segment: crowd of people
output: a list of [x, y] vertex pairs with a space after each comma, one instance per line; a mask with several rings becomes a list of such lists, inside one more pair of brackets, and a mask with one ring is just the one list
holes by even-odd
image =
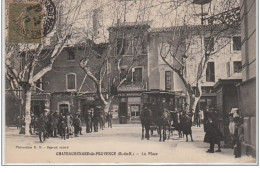
[[[31, 113], [31, 121], [29, 127], [29, 131], [31, 135], [38, 134], [41, 143], [47, 139], [45, 138], [56, 137], [60, 137], [65, 140], [70, 138], [72, 136], [79, 137], [77, 136], [82, 135], [82, 123], [80, 113], [78, 112], [73, 115], [70, 113], [61, 113], [59, 114], [56, 112], [53, 113], [48, 110], [50, 109], [44, 109], [44, 112], [38, 115], [38, 116]], [[92, 109], [88, 110], [86, 114], [84, 114], [82, 118], [86, 124], [86, 133], [97, 132], [99, 127], [103, 130], [107, 121], [108, 127], [112, 128], [112, 113], [109, 111], [107, 114], [102, 112], [102, 108], [97, 108], [96, 110]], [[17, 128], [20, 128], [20, 134], [25, 134], [25, 118], [18, 116], [17, 119]]]
[[[204, 142], [209, 143], [210, 145], [207, 151], [208, 153], [221, 152], [221, 141], [225, 141], [225, 138], [229, 138], [228, 143], [234, 150], [235, 157], [241, 157], [241, 144], [244, 139], [243, 132], [243, 119], [239, 115], [238, 109], [228, 115], [228, 121], [224, 122], [224, 130], [227, 126], [228, 133], [225, 132], [225, 137], [219, 126], [223, 121], [222, 117], [220, 117], [215, 109], [210, 109], [207, 107], [203, 110], [194, 111], [193, 109], [189, 110], [189, 105], [185, 103], [180, 109], [169, 110], [171, 117], [171, 123], [172, 125], [178, 133], [179, 137], [182, 138], [186, 135], [186, 142], [189, 142], [188, 135], [193, 143], [192, 132], [192, 126], [194, 125], [200, 127], [202, 122], [204, 125], [204, 131], [205, 133]], [[57, 112], [51, 113], [48, 109], [44, 109], [44, 112], [37, 116], [31, 113], [31, 122], [29, 126], [31, 134], [38, 134], [41, 142], [51, 137], [60, 137], [65, 140], [73, 136], [77, 137], [82, 134], [82, 125], [80, 113], [78, 112], [74, 115], [67, 113], [58, 114]], [[107, 121], [108, 128], [112, 128], [112, 113], [109, 111], [108, 113], [104, 113], [102, 107], [96, 106], [96, 109], [90, 109], [83, 115], [82, 119], [84, 119], [86, 126], [86, 133], [97, 132], [99, 128], [103, 130]], [[17, 128], [21, 127], [20, 134], [25, 133], [24, 129], [25, 123], [25, 118], [18, 116], [17, 119]], [[163, 109], [172, 107], [166, 104], [164, 99], [162, 100], [161, 107]], [[214, 152], [214, 146], [217, 145], [218, 149]]]

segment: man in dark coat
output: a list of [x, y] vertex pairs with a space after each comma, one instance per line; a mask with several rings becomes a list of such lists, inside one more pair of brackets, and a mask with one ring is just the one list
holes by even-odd
[[206, 132], [206, 127], [207, 129], [206, 125], [207, 127], [207, 123], [206, 123], [208, 120], [209, 115], [210, 116], [209, 108], [207, 107], [206, 106], [204, 113], [204, 123], [203, 121], [204, 127], [204, 132]]
[[220, 147], [220, 141], [223, 141], [224, 139], [224, 137], [218, 128], [217, 129], [216, 119], [213, 115], [209, 115], [205, 124], [206, 128], [206, 133], [204, 138], [204, 142], [209, 143], [210, 145], [210, 149], [206, 152], [210, 153], [214, 153], [214, 145], [217, 144], [218, 146], [218, 150], [215, 152], [221, 152]]
[[100, 120], [100, 118], [102, 115], [102, 106], [98, 105], [95, 107], [93, 119], [94, 128], [94, 132], [98, 132], [98, 124]]
[[43, 136], [43, 140], [45, 140], [46, 135], [45, 130], [46, 132], [45, 127], [45, 119], [43, 114], [40, 114], [40, 116], [37, 121], [37, 125], [39, 133], [39, 137], [41, 144], [43, 142], [42, 139], [42, 134]]
[[92, 124], [91, 120], [92, 118], [91, 114], [91, 110], [88, 110], [85, 116], [86, 129], [86, 133], [91, 133], [91, 122]]
[[241, 157], [241, 143], [243, 142], [244, 138], [244, 132], [243, 123], [243, 119], [239, 117], [235, 117], [234, 119], [235, 125], [234, 141], [235, 142], [234, 151], [235, 158], [237, 158]]
[[78, 136], [80, 129], [80, 119], [78, 114], [76, 114], [74, 120], [73, 118], [74, 131], [75, 137], [79, 137]]
[[112, 129], [112, 115], [111, 111], [109, 111], [106, 118], [108, 123], [108, 128], [111, 127]]

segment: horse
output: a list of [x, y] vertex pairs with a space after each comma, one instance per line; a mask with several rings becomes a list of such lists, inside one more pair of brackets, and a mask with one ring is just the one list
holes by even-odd
[[145, 131], [145, 137], [148, 141], [150, 137], [149, 133], [150, 129], [150, 127], [152, 124], [152, 113], [150, 109], [148, 109], [146, 108], [148, 107], [144, 108], [142, 112], [140, 117], [142, 128], [142, 138], [141, 138], [143, 141], [144, 137], [144, 129]]
[[[158, 109], [153, 109], [152, 111], [149, 109], [145, 108], [142, 112], [140, 118], [142, 126], [142, 141], [144, 138], [144, 136], [148, 141], [150, 137], [149, 130], [152, 133], [153, 130], [157, 130], [157, 131], [159, 135], [160, 136], [159, 141], [162, 141], [162, 136], [161, 131], [163, 131], [163, 141], [170, 138], [171, 130], [172, 132], [171, 123], [171, 118], [170, 113], [168, 110], [164, 109], [163, 111], [159, 111]], [[166, 134], [167, 129], [169, 131], [167, 139]], [[145, 132], [145, 137], [144, 135], [144, 130]]]
[[[169, 111], [165, 109], [164, 109], [161, 111], [160, 112], [157, 123], [159, 133], [160, 139], [159, 137], [159, 141], [161, 141], [165, 142], [166, 138], [169, 139], [170, 138], [171, 128], [171, 116], [170, 111]], [[167, 138], [166, 133], [167, 129], [169, 133], [168, 134], [168, 138]], [[161, 133], [161, 131], [163, 131], [163, 135]], [[162, 137], [162, 135], [163, 136], [163, 140]]]

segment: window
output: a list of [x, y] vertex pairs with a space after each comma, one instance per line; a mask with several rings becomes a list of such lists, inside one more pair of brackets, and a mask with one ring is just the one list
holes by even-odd
[[43, 89], [43, 82], [41, 77], [40, 79], [35, 82], [36, 90], [37, 91], [42, 91]]
[[204, 44], [205, 50], [208, 51], [206, 52], [211, 51], [209, 52], [214, 51], [214, 38], [212, 37], [206, 37], [204, 40]]
[[68, 60], [75, 60], [75, 53], [71, 50], [69, 50], [68, 53]]
[[215, 82], [215, 75], [214, 62], [208, 62], [208, 65], [206, 71], [206, 81], [209, 82]]
[[131, 116], [140, 116], [140, 105], [136, 104], [131, 104], [130, 107]]
[[233, 37], [233, 51], [240, 51], [241, 49], [241, 37]]
[[234, 73], [240, 73], [242, 69], [242, 62], [240, 61], [234, 61]]
[[228, 62], [226, 63], [227, 77], [230, 77], [230, 62]]
[[135, 83], [142, 82], [142, 67], [140, 67], [132, 69], [134, 70], [133, 73], [133, 82]]
[[126, 69], [121, 69], [120, 77], [120, 81], [121, 80], [127, 75], [126, 81], [125, 79], [124, 83], [130, 83], [131, 81], [130, 74], [131, 73], [127, 74], [127, 71]]
[[171, 90], [172, 88], [172, 71], [165, 71], [165, 90]]
[[68, 74], [67, 75], [67, 90], [76, 90], [76, 74], [72, 73]]
[[122, 55], [131, 54], [132, 52], [132, 41], [127, 39], [119, 38], [117, 38], [117, 51], [116, 49], [117, 55]]

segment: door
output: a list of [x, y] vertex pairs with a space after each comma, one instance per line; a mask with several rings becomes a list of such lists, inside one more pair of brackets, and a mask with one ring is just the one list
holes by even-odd
[[126, 102], [122, 102], [120, 103], [119, 104], [119, 123], [122, 124], [127, 124], [127, 103]]
[[40, 114], [44, 112], [45, 106], [45, 101], [39, 100], [35, 100], [31, 101], [31, 109], [35, 116], [39, 116]]
[[69, 108], [68, 104], [60, 104], [59, 107], [60, 107], [60, 111], [58, 111], [62, 114], [67, 113], [69, 112]]

